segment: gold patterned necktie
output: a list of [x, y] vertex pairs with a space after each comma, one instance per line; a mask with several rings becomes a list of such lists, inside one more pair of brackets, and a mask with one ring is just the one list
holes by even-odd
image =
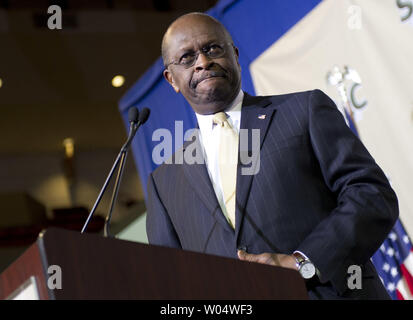
[[228, 121], [227, 116], [224, 112], [215, 113], [212, 121], [220, 127], [220, 131], [219, 152], [218, 156], [219, 164], [219, 169], [225, 206], [227, 213], [227, 219], [231, 226], [235, 229], [235, 209], [236, 187], [237, 168], [238, 158], [238, 143], [239, 139], [238, 134]]

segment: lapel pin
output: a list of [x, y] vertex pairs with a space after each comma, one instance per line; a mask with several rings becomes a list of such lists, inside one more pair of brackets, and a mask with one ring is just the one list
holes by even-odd
[[262, 120], [266, 118], [266, 115], [264, 114], [260, 115], [259, 114], [258, 119], [260, 119]]

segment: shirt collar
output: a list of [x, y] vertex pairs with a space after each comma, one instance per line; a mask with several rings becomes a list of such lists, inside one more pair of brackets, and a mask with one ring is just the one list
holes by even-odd
[[[225, 111], [229, 118], [232, 123], [233, 127], [238, 131], [239, 131], [242, 103], [244, 96], [243, 90], [240, 90], [237, 96]], [[213, 120], [214, 114], [206, 115], [202, 115], [195, 112], [201, 132], [208, 132], [212, 130], [213, 126]]]

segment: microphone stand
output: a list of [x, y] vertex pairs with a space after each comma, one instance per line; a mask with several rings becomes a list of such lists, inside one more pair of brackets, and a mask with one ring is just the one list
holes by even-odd
[[115, 170], [120, 160], [121, 164], [119, 168], [111, 201], [109, 213], [105, 220], [104, 233], [105, 237], [109, 236], [109, 225], [115, 201], [117, 197], [120, 181], [122, 177], [124, 165], [128, 151], [128, 148], [141, 123], [139, 122], [137, 123], [131, 122], [129, 131], [129, 135], [127, 140], [121, 149], [110, 171], [94, 205], [81, 231], [81, 235], [85, 231], [97, 207], [100, 202], [103, 195], [112, 177]]
[[109, 212], [105, 220], [104, 231], [104, 237], [111, 237], [110, 230], [109, 228], [113, 210], [114, 209], [114, 205], [118, 195], [119, 188], [120, 182], [122, 178], [124, 169], [124, 165], [127, 157], [129, 145], [138, 128], [140, 124], [139, 121], [135, 128], [133, 123], [131, 123], [131, 134], [132, 138], [125, 143], [120, 152], [121, 156], [120, 159], [120, 163], [116, 179], [111, 201], [110, 206]]

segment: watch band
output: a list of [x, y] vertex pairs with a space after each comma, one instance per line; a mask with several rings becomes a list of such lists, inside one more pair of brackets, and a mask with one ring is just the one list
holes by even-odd
[[308, 261], [310, 260], [305, 256], [305, 255], [298, 251], [294, 251], [296, 252], [293, 252], [293, 256], [295, 257], [297, 264], [297, 268], [299, 268], [299, 267], [303, 262]]

